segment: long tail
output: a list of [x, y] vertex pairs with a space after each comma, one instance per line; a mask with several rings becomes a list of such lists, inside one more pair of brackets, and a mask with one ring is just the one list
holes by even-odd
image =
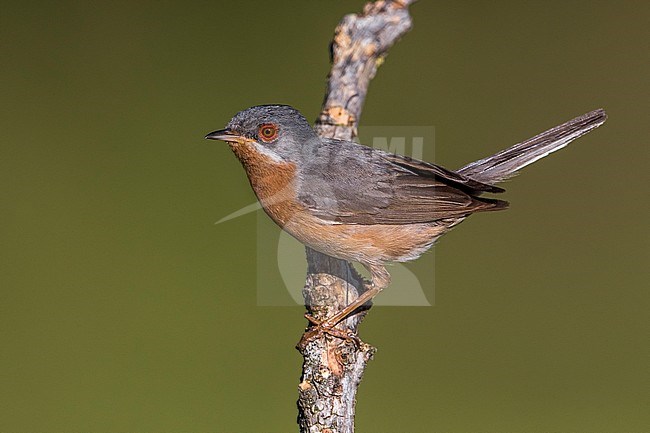
[[457, 172], [480, 182], [494, 184], [513, 176], [522, 168], [546, 156], [551, 153], [564, 147], [574, 140], [603, 124], [608, 119], [604, 109], [598, 109], [580, 116], [561, 125], [557, 126], [523, 142], [514, 145], [489, 157], [473, 162], [461, 168]]

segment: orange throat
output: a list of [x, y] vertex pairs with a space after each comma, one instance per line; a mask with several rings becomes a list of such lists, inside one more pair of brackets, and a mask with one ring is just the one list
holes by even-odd
[[276, 223], [282, 227], [303, 207], [296, 202], [296, 167], [294, 163], [278, 160], [259, 151], [256, 147], [258, 145], [248, 140], [242, 140], [228, 144], [242, 164], [247, 174], [252, 188], [265, 211]]

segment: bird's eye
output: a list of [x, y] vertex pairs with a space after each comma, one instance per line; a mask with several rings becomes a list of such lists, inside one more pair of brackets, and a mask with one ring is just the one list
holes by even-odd
[[278, 129], [277, 125], [270, 123], [266, 123], [259, 126], [258, 130], [258, 134], [259, 138], [266, 142], [270, 142], [276, 139], [278, 134]]

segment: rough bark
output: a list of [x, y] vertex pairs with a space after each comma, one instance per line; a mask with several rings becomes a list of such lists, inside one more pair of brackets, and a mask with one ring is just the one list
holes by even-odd
[[[370, 82], [391, 46], [412, 27], [412, 21], [407, 7], [416, 0], [380, 0], [365, 5], [363, 13], [346, 15], [336, 28], [331, 45], [331, 71], [329, 75], [327, 92], [315, 127], [320, 136], [351, 140], [356, 137], [358, 123]], [[313, 325], [309, 325], [298, 347], [304, 359], [298, 401], [298, 421], [301, 433], [354, 433], [354, 419], [357, 389], [368, 361], [372, 358], [376, 349], [358, 339], [358, 327], [370, 304], [367, 308], [337, 325], [338, 330], [353, 335], [356, 339], [346, 339], [328, 334], [317, 334]], [[308, 314], [321, 321], [335, 314], [365, 291], [363, 280], [350, 264], [307, 248], [308, 274], [303, 293]]]

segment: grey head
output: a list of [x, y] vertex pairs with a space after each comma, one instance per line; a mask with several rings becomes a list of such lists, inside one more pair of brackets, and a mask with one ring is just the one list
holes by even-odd
[[241, 111], [234, 116], [224, 129], [212, 132], [206, 135], [206, 139], [222, 140], [234, 144], [244, 141], [253, 142], [257, 150], [271, 157], [291, 162], [299, 162], [304, 158], [305, 150], [320, 146], [321, 141], [309, 123], [299, 111], [289, 105], [258, 105]]

